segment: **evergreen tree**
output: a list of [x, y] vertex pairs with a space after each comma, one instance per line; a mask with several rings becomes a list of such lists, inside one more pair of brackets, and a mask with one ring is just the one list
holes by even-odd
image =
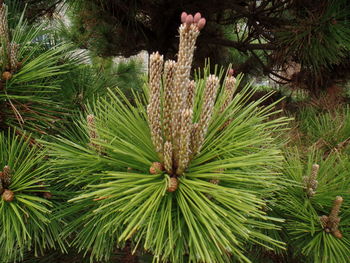
[[[213, 64], [235, 63], [234, 68], [239, 72], [256, 72], [256, 69], [277, 81], [283, 83], [291, 82], [301, 87], [313, 90], [331, 86], [337, 80], [347, 79], [349, 75], [348, 66], [350, 43], [350, 33], [349, 26], [350, 6], [347, 0], [301, 1], [297, 0], [275, 1], [268, 0], [254, 1], [235, 0], [231, 1], [217, 0], [187, 1], [162, 1], [140, 0], [136, 1], [118, 0], [101, 1], [97, 0], [75, 1], [56, 1], [69, 3], [73, 10], [72, 20], [73, 24], [71, 37], [83, 47], [88, 48], [103, 56], [118, 55], [130, 56], [144, 49], [150, 52], [159, 51], [169, 58], [174, 58], [176, 53], [177, 37], [177, 18], [183, 10], [190, 12], [199, 11], [207, 17], [208, 24], [198, 40], [200, 44], [197, 51], [197, 65], [202, 65], [204, 58], [210, 57]], [[230, 47], [238, 50], [241, 58], [239, 63], [234, 59], [238, 53], [231, 52]], [[298, 65], [295, 73], [285, 74], [292, 65]], [[45, 4], [50, 12], [51, 5]]]

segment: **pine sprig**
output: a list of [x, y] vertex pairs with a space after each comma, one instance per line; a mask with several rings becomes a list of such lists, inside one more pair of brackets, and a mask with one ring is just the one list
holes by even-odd
[[[244, 253], [246, 248], [254, 244], [268, 248], [283, 247], [283, 243], [275, 240], [263, 233], [265, 229], [276, 230], [278, 219], [267, 216], [263, 208], [284, 183], [278, 172], [282, 164], [282, 156], [274, 133], [285, 129], [286, 118], [269, 119], [275, 112], [273, 106], [260, 107], [266, 96], [252, 103], [247, 102], [254, 92], [247, 85], [229, 101], [225, 87], [219, 85], [224, 74], [220, 71], [219, 77], [210, 76], [209, 69], [205, 68], [194, 81], [184, 81], [194, 88], [192, 107], [182, 95], [191, 93], [181, 90], [189, 86], [180, 87], [172, 96], [179, 96], [174, 100], [164, 99], [168, 95], [162, 82], [155, 84], [151, 80], [149, 90], [143, 94], [136, 94], [133, 105], [121, 91], [112, 92], [105, 98], [100, 98], [89, 109], [90, 116], [94, 115], [93, 134], [85, 116], [76, 122], [80, 136], [70, 138], [59, 138], [47, 144], [50, 148], [51, 162], [60, 182], [76, 192], [61, 213], [72, 220], [62, 236], [67, 236], [75, 232], [73, 243], [80, 251], [91, 252], [91, 260], [107, 260], [114, 248], [130, 241], [134, 250], [145, 250], [153, 253], [155, 262], [187, 262], [227, 262], [233, 258], [241, 262], [250, 262]], [[198, 154], [193, 155], [187, 161], [186, 143], [191, 131], [188, 127], [196, 122], [203, 132]], [[182, 26], [186, 37], [186, 30], [198, 30], [201, 20], [188, 14]], [[170, 135], [162, 129], [165, 108], [171, 112], [171, 142], [163, 139]], [[184, 56], [182, 77], [187, 78], [188, 63]], [[176, 127], [178, 118], [182, 114], [183, 125]], [[161, 153], [155, 142], [163, 143]], [[172, 149], [171, 154], [163, 151], [166, 147]], [[179, 74], [174, 81], [181, 82]], [[165, 101], [174, 104], [164, 106]], [[95, 151], [98, 147], [104, 151]], [[147, 110], [148, 99], [150, 103]]]
[[[30, 145], [30, 138], [25, 139], [15, 135], [6, 135], [0, 132], [0, 157], [1, 155], [0, 167], [9, 167], [10, 171], [7, 176], [11, 179], [5, 182], [3, 173], [0, 179], [4, 188], [2, 192], [2, 197], [0, 201], [0, 250], [2, 254], [2, 259], [14, 261], [22, 258], [26, 251], [32, 250], [38, 255], [48, 248], [64, 248], [64, 243], [59, 237], [62, 226], [58, 221], [54, 220], [52, 214], [55, 201], [51, 200], [52, 196], [48, 189], [51, 175], [50, 168], [45, 161], [45, 151]], [[11, 198], [8, 197], [10, 192]]]
[[[296, 255], [301, 254], [306, 256], [306, 260], [317, 263], [326, 262], [347, 262], [349, 253], [349, 230], [350, 223], [348, 214], [349, 212], [349, 190], [350, 181], [348, 177], [348, 172], [349, 162], [348, 158], [341, 158], [336, 154], [332, 154], [323, 160], [321, 152], [314, 150], [307, 156], [307, 166], [305, 167], [299, 153], [295, 150], [287, 154], [285, 173], [287, 177], [292, 183], [281, 192], [277, 204], [276, 211], [286, 219], [284, 226], [284, 230], [286, 234], [286, 239]], [[317, 177], [318, 182], [316, 191], [310, 196], [305, 184], [305, 177], [311, 174], [314, 162], [319, 164], [319, 171]], [[341, 209], [339, 204], [334, 200], [342, 200]]]

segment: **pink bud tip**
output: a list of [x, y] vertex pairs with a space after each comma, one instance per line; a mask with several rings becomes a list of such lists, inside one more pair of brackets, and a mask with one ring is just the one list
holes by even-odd
[[193, 23], [193, 17], [191, 14], [187, 16], [186, 21], [186, 25], [189, 26]]
[[234, 69], [230, 69], [228, 72], [229, 77], [230, 76], [234, 76], [233, 75], [235, 71]]
[[200, 30], [204, 27], [206, 23], [206, 19], [205, 18], [201, 18], [198, 23], [198, 29]]
[[197, 12], [194, 17], [194, 23], [198, 23], [201, 18], [201, 14], [198, 12]]
[[183, 23], [187, 22], [186, 21], [187, 16], [188, 16], [186, 12], [182, 12], [181, 17], [181, 22]]

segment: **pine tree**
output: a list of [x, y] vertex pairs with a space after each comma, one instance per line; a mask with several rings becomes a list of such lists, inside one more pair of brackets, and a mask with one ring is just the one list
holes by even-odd
[[[140, 1], [114, 0], [102, 1], [96, 0], [76, 1], [62, 0], [58, 3], [66, 2], [72, 7], [73, 13], [72, 19], [73, 23], [71, 35], [72, 39], [84, 47], [92, 50], [103, 56], [120, 55], [130, 56], [144, 49], [151, 52], [158, 50], [170, 59], [175, 57], [177, 40], [175, 36], [177, 27], [177, 18], [183, 10], [190, 12], [199, 11], [207, 17], [208, 25], [199, 38], [199, 44], [196, 65], [202, 65], [205, 58], [210, 57], [213, 64], [235, 63], [236, 72], [254, 73], [258, 72], [266, 75], [281, 83], [291, 83], [315, 92], [331, 86], [337, 80], [345, 80], [349, 78], [348, 62], [350, 45], [349, 38], [350, 34], [349, 27], [350, 6], [348, 1], [340, 0], [302, 1], [298, 0], [276, 1], [266, 0], [256, 1], [240, 0], [226, 1], [222, 0], [184, 1], [158, 1], [144, 0]], [[49, 13], [51, 5], [41, 2], [42, 10], [47, 6]], [[239, 52], [240, 62], [234, 60]], [[295, 72], [290, 73], [290, 68], [296, 68]], [[26, 0], [30, 5], [32, 1]]]

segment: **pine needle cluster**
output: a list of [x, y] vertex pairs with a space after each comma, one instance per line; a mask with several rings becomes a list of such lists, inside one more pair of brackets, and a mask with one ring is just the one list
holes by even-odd
[[266, 229], [275, 229], [278, 219], [267, 216], [263, 208], [281, 187], [283, 181], [278, 172], [281, 167], [282, 156], [274, 133], [285, 129], [286, 118], [269, 119], [274, 113], [273, 105], [265, 107], [259, 106], [266, 97], [248, 102], [254, 91], [247, 86], [242, 88], [241, 92], [234, 95], [235, 85], [239, 85], [239, 76], [237, 80], [232, 76], [232, 71], [215, 70], [218, 76], [209, 73], [209, 67], [198, 71], [194, 80], [190, 79], [191, 62], [195, 48], [195, 40], [203, 23], [199, 14], [194, 16], [183, 14], [180, 29], [180, 43], [178, 61], [166, 61], [163, 68], [163, 58], [158, 52], [151, 55], [149, 83], [144, 93], [135, 94], [135, 103], [131, 104], [121, 92], [99, 99], [89, 109], [88, 118], [77, 121], [77, 129], [80, 135], [70, 139], [60, 138], [48, 143], [52, 166], [60, 181], [75, 193], [61, 214], [71, 219], [62, 235], [69, 236], [75, 233], [72, 245], [90, 254], [92, 259], [107, 261], [115, 247], [122, 247], [128, 242], [134, 251], [147, 251], [153, 254], [155, 262], [228, 262], [233, 259], [243, 262], [250, 262], [244, 251], [253, 244], [271, 249], [283, 246], [282, 242], [277, 241], [262, 232]]
[[349, 158], [341, 157], [335, 152], [324, 158], [322, 151], [314, 149], [310, 151], [305, 162], [298, 151], [295, 149], [287, 152], [286, 159], [285, 173], [287, 177], [291, 182], [280, 194], [275, 211], [287, 221], [283, 224], [283, 232], [287, 235], [280, 239], [288, 242], [290, 249], [296, 258], [304, 257], [303, 262], [313, 262], [317, 263], [326, 262], [334, 263], [339, 262], [348, 262], [350, 250], [350, 219], [349, 215], [350, 195], [349, 189], [350, 185], [350, 180], [348, 173], [350, 165]]

